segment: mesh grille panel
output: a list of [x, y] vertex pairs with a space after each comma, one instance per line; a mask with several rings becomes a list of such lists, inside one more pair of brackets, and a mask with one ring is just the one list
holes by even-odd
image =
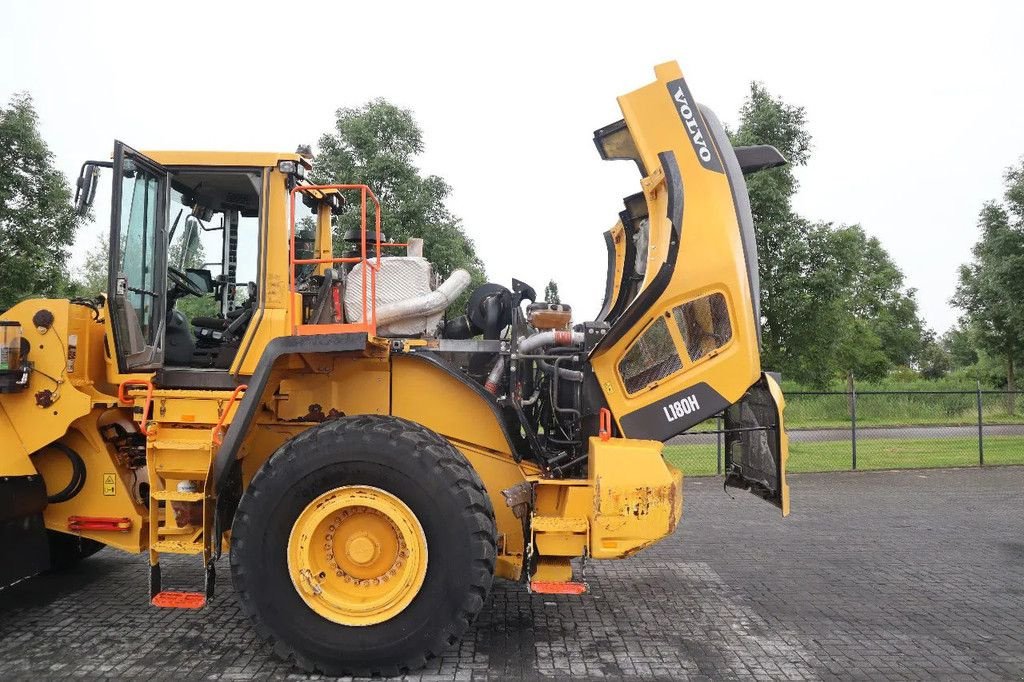
[[671, 337], [665, 318], [658, 318], [637, 340], [626, 353], [620, 362], [618, 368], [628, 394], [636, 393], [651, 383], [659, 380], [681, 369], [682, 363]]
[[690, 361], [696, 361], [723, 346], [731, 339], [732, 332], [727, 307], [724, 296], [718, 292], [673, 308], [673, 317], [685, 342]]

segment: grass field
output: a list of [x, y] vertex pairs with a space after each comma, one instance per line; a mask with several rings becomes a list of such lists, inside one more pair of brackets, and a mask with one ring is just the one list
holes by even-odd
[[[860, 426], [932, 425], [965, 425], [976, 424], [978, 418], [977, 393], [861, 394], [857, 395], [857, 421]], [[794, 392], [786, 396], [785, 420], [789, 428], [821, 428], [848, 427], [851, 419], [851, 400], [847, 394], [811, 395]], [[1024, 423], [1024, 397], [1012, 402], [1004, 395], [982, 394], [982, 420], [986, 424]]]
[[[871, 439], [857, 440], [857, 469], [927, 468], [971, 466], [978, 465], [978, 446], [976, 438], [951, 438], [947, 439]], [[851, 469], [851, 442], [847, 441], [832, 441], [791, 443], [787, 472], [801, 472], [847, 470]], [[689, 476], [716, 475], [716, 445], [666, 445], [665, 450], [666, 459]], [[1024, 436], [985, 436], [984, 441], [985, 464], [1024, 464]]]

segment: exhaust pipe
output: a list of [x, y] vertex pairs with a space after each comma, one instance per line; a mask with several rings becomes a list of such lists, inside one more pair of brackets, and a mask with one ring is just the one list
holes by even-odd
[[395, 302], [378, 307], [376, 314], [378, 327], [382, 327], [390, 323], [413, 317], [424, 317], [441, 312], [449, 306], [471, 282], [471, 275], [463, 269], [456, 269], [450, 275], [436, 290], [416, 298]]

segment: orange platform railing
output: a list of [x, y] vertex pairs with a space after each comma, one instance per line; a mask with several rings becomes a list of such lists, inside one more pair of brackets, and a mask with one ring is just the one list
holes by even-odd
[[[298, 185], [290, 191], [290, 293], [297, 294], [295, 269], [299, 265], [306, 265], [362, 263], [362, 315], [360, 321], [354, 322], [326, 324], [304, 324], [298, 317], [297, 305], [291, 305], [291, 325], [294, 335], [306, 335], [336, 333], [364, 332], [373, 337], [376, 333], [376, 276], [381, 264], [380, 255], [382, 246], [397, 246], [397, 244], [381, 244], [381, 207], [378, 199], [368, 186], [361, 184], [329, 184], [325, 185]], [[322, 192], [329, 190], [359, 190], [361, 215], [360, 230], [360, 253], [359, 257], [296, 258], [296, 195], [305, 192]], [[367, 258], [367, 200], [373, 201], [375, 218], [374, 240], [370, 243], [377, 246], [375, 258]]]

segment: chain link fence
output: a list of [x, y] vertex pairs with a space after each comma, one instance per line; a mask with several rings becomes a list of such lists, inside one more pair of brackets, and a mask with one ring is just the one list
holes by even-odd
[[[988, 390], [897, 391], [857, 390], [852, 381], [847, 391], [804, 391], [786, 393], [785, 423], [790, 445], [787, 471], [798, 472], [910, 468], [958, 467], [1013, 464], [1024, 464], [1024, 399], [1019, 392]], [[721, 474], [724, 463], [724, 436], [715, 432], [723, 428], [717, 417], [666, 443], [666, 458], [690, 476]]]

